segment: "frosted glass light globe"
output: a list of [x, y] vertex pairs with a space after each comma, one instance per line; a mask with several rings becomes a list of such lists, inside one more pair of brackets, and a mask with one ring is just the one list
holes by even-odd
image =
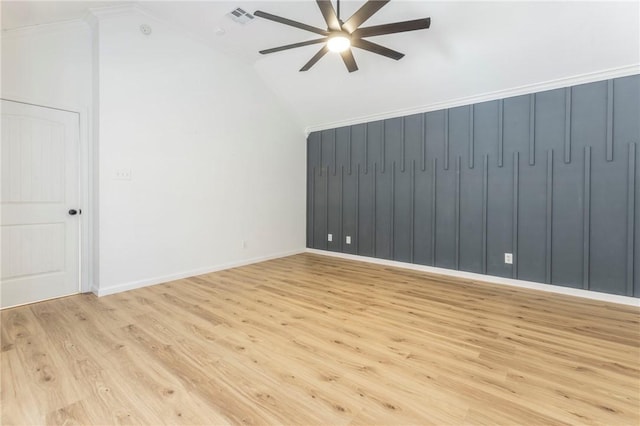
[[350, 47], [351, 43], [350, 42], [350, 38], [343, 34], [339, 34], [329, 38], [327, 45], [330, 51], [337, 52], [342, 52], [346, 50]]

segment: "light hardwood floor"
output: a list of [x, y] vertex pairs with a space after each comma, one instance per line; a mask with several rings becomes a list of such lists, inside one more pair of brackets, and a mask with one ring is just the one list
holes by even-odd
[[304, 254], [99, 298], [92, 295], [80, 295], [2, 311], [1, 392], [2, 424], [285, 424], [289, 425], [452, 424], [571, 424], [638, 425], [640, 421], [640, 309], [557, 295], [459, 280], [309, 254]]

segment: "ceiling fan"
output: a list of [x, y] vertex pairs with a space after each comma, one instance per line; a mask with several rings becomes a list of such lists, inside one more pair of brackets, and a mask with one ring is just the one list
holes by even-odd
[[340, 0], [337, 0], [337, 13], [330, 0], [315, 0], [327, 24], [326, 30], [257, 10], [253, 15], [269, 20], [322, 35], [322, 38], [296, 43], [259, 51], [262, 55], [310, 45], [324, 43], [324, 45], [299, 71], [307, 71], [329, 51], [339, 52], [349, 72], [357, 71], [358, 67], [350, 47], [355, 47], [397, 60], [401, 59], [404, 54], [364, 39], [368, 37], [410, 31], [430, 28], [430, 18], [425, 18], [359, 28], [362, 24], [389, 2], [391, 0], [369, 0], [349, 18], [344, 23], [340, 16]]

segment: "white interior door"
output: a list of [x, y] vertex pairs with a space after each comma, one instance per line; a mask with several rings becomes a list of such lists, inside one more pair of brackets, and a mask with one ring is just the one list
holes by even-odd
[[79, 289], [79, 127], [78, 114], [59, 110], [2, 100], [1, 157], [1, 213], [0, 220], [1, 256], [0, 305], [3, 308], [78, 293]]

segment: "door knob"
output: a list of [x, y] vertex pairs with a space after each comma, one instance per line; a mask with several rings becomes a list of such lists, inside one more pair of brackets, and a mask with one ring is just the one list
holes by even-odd
[[71, 209], [68, 212], [68, 214], [74, 216], [72, 215], [81, 214], [81, 210]]

